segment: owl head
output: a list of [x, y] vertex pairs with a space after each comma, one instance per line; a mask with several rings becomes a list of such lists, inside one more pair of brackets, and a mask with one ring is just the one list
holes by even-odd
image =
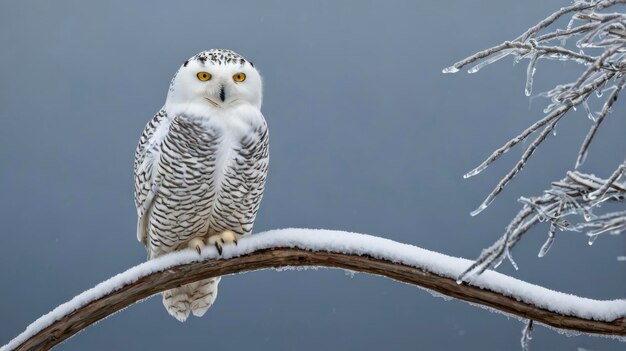
[[252, 63], [233, 51], [222, 49], [213, 49], [199, 53], [183, 63], [171, 82], [166, 102], [166, 110], [171, 111], [176, 111], [227, 109], [243, 105], [250, 105], [260, 110], [262, 102], [262, 83], [260, 75]]

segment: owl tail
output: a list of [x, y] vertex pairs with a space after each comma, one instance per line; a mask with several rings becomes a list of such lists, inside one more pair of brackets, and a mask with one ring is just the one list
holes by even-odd
[[166, 308], [167, 312], [181, 322], [184, 322], [188, 317], [190, 313], [198, 317], [202, 317], [216, 299], [220, 277], [215, 278], [211, 278], [192, 283], [163, 292], [163, 303]]

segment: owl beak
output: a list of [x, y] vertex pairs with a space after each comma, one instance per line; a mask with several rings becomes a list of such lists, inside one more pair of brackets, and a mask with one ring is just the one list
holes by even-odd
[[219, 96], [221, 101], [224, 102], [226, 98], [225, 89], [223, 85], [221, 86], [220, 87], [220, 91]]

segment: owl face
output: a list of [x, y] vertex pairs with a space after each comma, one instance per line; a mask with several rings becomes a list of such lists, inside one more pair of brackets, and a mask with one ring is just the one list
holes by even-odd
[[262, 84], [260, 75], [251, 63], [239, 55], [229, 50], [212, 50], [202, 52], [191, 58], [182, 65], [172, 81], [165, 106], [170, 110], [226, 109], [248, 104], [260, 109], [262, 101]]

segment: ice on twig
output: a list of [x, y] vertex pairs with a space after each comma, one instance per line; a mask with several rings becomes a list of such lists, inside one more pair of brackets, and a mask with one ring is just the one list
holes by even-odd
[[442, 73], [446, 74], [455, 73], [456, 73], [460, 70], [454, 66], [450, 66], [445, 68], [442, 70]]
[[525, 88], [525, 94], [526, 96], [530, 96], [532, 92], [533, 80], [534, 74], [536, 70], [536, 64], [539, 57], [538, 55], [534, 55], [531, 59], [527, 68], [527, 78]]
[[585, 110], [589, 119], [594, 122], [596, 121], [596, 117], [595, 116], [591, 110], [588, 103], [588, 99], [585, 99], [582, 103]]
[[478, 71], [486, 66], [496, 62], [497, 61], [511, 54], [512, 50], [504, 50], [484, 60], [478, 64], [472, 67], [468, 70], [468, 73], [471, 74], [478, 72]]
[[[479, 274], [488, 268], [494, 268], [505, 259], [510, 259], [511, 250], [527, 231], [536, 224], [545, 221], [550, 223], [548, 238], [539, 251], [539, 257], [545, 256], [554, 243], [556, 230], [579, 231], [587, 231], [588, 240], [592, 243], [599, 236], [605, 233], [619, 233], [626, 232], [626, 211], [609, 213], [602, 215], [596, 215], [592, 212], [597, 208], [598, 202], [589, 198], [588, 194], [605, 187], [610, 178], [606, 180], [591, 175], [578, 172], [568, 172], [566, 177], [559, 181], [553, 182], [551, 188], [544, 191], [542, 195], [533, 197], [521, 197], [520, 201], [524, 206], [507, 227], [503, 235], [491, 246], [483, 251], [473, 264], [457, 278], [462, 281], [470, 275]], [[624, 201], [626, 194], [626, 182], [613, 181], [604, 196], [606, 201]], [[566, 220], [566, 216], [580, 216], [584, 222], [573, 225]]]
[[494, 199], [490, 199], [492, 200], [488, 202], [486, 201], [484, 201], [480, 206], [470, 213], [471, 216], [476, 216], [481, 213], [484, 209], [486, 209], [491, 202]]
[[[593, 123], [582, 144], [575, 162], [575, 168], [580, 167], [587, 158], [590, 145], [602, 123], [610, 113], [626, 82], [626, 13], [616, 10], [617, 5], [623, 5], [625, 1], [605, 0], [575, 1], [572, 5], [561, 8], [514, 39], [478, 52], [455, 63], [449, 70], [455, 72], [467, 66], [470, 74], [507, 56], [512, 56], [514, 63], [529, 58], [524, 92], [528, 97], [533, 93], [536, 67], [540, 60], [547, 59], [570, 61], [584, 66], [584, 71], [572, 80], [563, 82], [544, 93], [534, 95], [550, 99], [542, 117], [521, 133], [494, 151], [485, 161], [462, 176], [468, 178], [477, 175], [516, 145], [527, 140], [533, 134], [537, 135], [513, 168], [498, 182], [480, 205], [470, 214], [474, 216], [485, 210], [512, 180], [525, 166], [529, 159], [550, 134], [556, 135], [556, 124], [581, 104], [589, 120]], [[545, 256], [554, 243], [556, 230], [580, 231], [590, 229], [587, 233], [590, 243], [603, 233], [618, 234], [626, 231], [626, 215], [616, 215], [612, 217], [598, 216], [592, 212], [604, 201], [624, 201], [624, 184], [614, 185], [625, 169], [616, 177], [610, 177], [609, 182], [599, 182], [595, 176], [576, 172], [568, 172], [568, 177], [556, 183], [541, 196], [532, 198], [524, 204], [522, 217], [517, 216], [498, 241], [482, 252], [474, 264], [459, 276], [459, 282], [471, 274], [478, 274], [510, 257], [510, 251], [532, 225], [542, 221], [550, 221], [550, 231], [538, 254], [539, 258]], [[602, 111], [593, 112], [589, 100], [594, 94], [603, 102]], [[571, 225], [562, 217], [575, 215], [583, 218], [584, 224]], [[564, 16], [570, 16], [567, 22], [557, 21]], [[565, 22], [567, 27], [558, 27]]]
[[548, 236], [547, 240], [545, 242], [542, 246], [538, 254], [538, 257], [544, 257], [548, 252], [552, 246], [553, 243], [555, 239], [555, 236], [553, 232], [551, 231]]
[[523, 351], [529, 351], [530, 349], [530, 341], [532, 340], [533, 320], [528, 320], [525, 324], [525, 326], [522, 331], [522, 336], [520, 342], [521, 342], [521, 346]]

